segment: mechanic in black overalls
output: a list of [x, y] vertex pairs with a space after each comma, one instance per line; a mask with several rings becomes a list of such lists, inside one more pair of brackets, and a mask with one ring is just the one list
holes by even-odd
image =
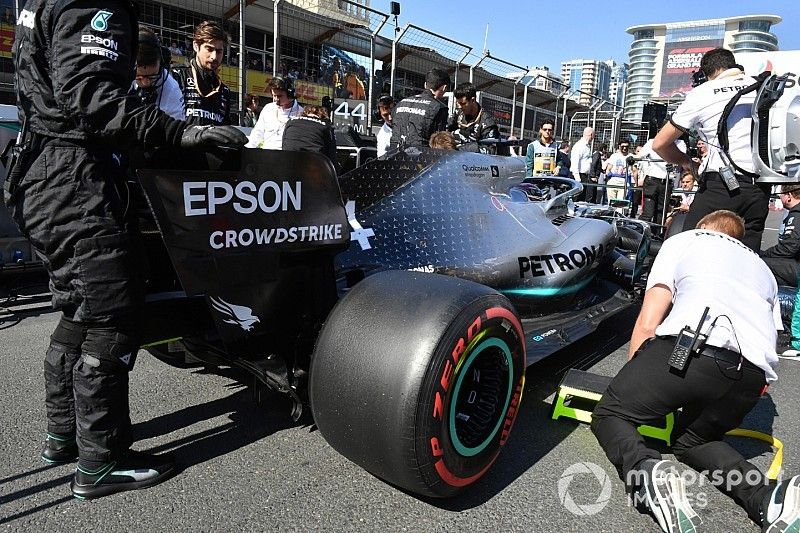
[[130, 451], [131, 437], [128, 401], [128, 373], [134, 364], [139, 345], [143, 287], [138, 240], [129, 223], [126, 210], [128, 200], [117, 150], [126, 150], [136, 144], [193, 148], [206, 144], [243, 145], [247, 138], [233, 127], [200, 129], [169, 117], [153, 105], [144, 105], [130, 89], [134, 77], [138, 26], [133, 5], [125, 1], [29, 0], [18, 18], [14, 48], [18, 110], [23, 125], [5, 184], [5, 201], [13, 219], [41, 257], [48, 272], [54, 307], [63, 312], [46, 353], [44, 367], [46, 391], [47, 437], [41, 457], [50, 464], [80, 460], [70, 489], [77, 498], [92, 498], [156, 484], [176, 470], [170, 458]]
[[453, 94], [458, 108], [449, 121], [447, 129], [453, 133], [460, 150], [496, 154], [496, 146], [478, 146], [477, 141], [488, 139], [499, 139], [500, 135], [498, 126], [491, 114], [485, 111], [477, 101], [477, 92], [475, 86], [471, 83], [467, 82], [459, 85]]
[[442, 131], [446, 129], [448, 120], [448, 113], [447, 106], [440, 101], [450, 84], [450, 78], [448, 73], [442, 69], [435, 68], [427, 73], [425, 83], [426, 89], [420, 94], [401, 100], [393, 112], [394, 123], [392, 131], [391, 147], [396, 148], [401, 145], [405, 147], [428, 147], [430, 136], [437, 131]]
[[187, 66], [173, 67], [173, 75], [177, 80], [183, 93], [187, 121], [194, 125], [230, 125], [229, 116], [231, 96], [229, 87], [218, 77], [218, 72], [224, 53], [224, 47], [228, 40], [227, 35], [217, 22], [205, 21], [197, 25], [193, 37], [193, 48], [196, 55]]
[[776, 245], [766, 250], [762, 251], [760, 255], [775, 276], [778, 285], [782, 285], [794, 287], [798, 287], [798, 274], [800, 274], [800, 185], [796, 184], [781, 185], [781, 198], [784, 208], [789, 209], [784, 217], [782, 230]]
[[335, 133], [331, 122], [328, 117], [327, 109], [321, 106], [310, 105], [304, 107], [302, 114], [298, 117], [290, 119], [285, 126], [282, 138], [282, 150], [314, 152], [320, 153], [328, 157], [338, 173], [341, 169], [337, 158]]

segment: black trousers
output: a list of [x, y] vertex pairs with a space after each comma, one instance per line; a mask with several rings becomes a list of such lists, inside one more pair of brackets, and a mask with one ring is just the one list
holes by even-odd
[[76, 435], [81, 461], [108, 462], [125, 452], [130, 444], [130, 425], [128, 405], [128, 373], [134, 364], [139, 342], [139, 318], [143, 301], [143, 255], [136, 246], [135, 234], [129, 231], [126, 216], [127, 199], [123, 172], [110, 151], [59, 139], [36, 137], [32, 149], [23, 153], [5, 183], [6, 203], [12, 217], [42, 259], [49, 274], [54, 308], [62, 310], [64, 315], [53, 335], [45, 357], [44, 369], [48, 431], [64, 435]]
[[596, 178], [588, 177], [587, 182], [591, 185], [585, 188], [586, 194], [586, 201], [592, 203], [602, 203], [603, 191], [600, 187], [597, 187], [598, 183], [598, 179]]
[[661, 224], [665, 198], [671, 194], [671, 183], [669, 179], [660, 179], [650, 176], [646, 176], [643, 187], [644, 205], [640, 219]]
[[[583, 201], [588, 199], [591, 193], [593, 198], [593, 188], [588, 187], [584, 187], [583, 191], [575, 197], [575, 201]], [[583, 184], [589, 183], [588, 173], [579, 173], [579, 181]], [[587, 201], [592, 201], [591, 199]]]
[[666, 414], [684, 408], [674, 430], [672, 450], [677, 459], [699, 472], [706, 472], [711, 482], [745, 509], [753, 520], [760, 523], [760, 506], [764, 497], [772, 490], [765, 475], [722, 439], [726, 432], [737, 427], [757, 402], [766, 383], [763, 371], [749, 366], [738, 369], [729, 363], [705, 356], [692, 357], [684, 376], [669, 372], [667, 358], [674, 347], [675, 339], [667, 337], [649, 340], [614, 378], [593, 413], [591, 428], [606, 454], [630, 489], [636, 488], [627, 482], [636, 479], [631, 473], [643, 459], [658, 459], [662, 457], [656, 450], [649, 448], [637, 430], [638, 425], [661, 425]]
[[798, 274], [800, 274], [800, 262], [796, 259], [785, 257], [764, 257], [763, 260], [771, 270], [776, 279], [778, 285], [794, 287], [798, 287]]
[[684, 224], [684, 230], [694, 229], [701, 218], [710, 213], [722, 209], [731, 210], [743, 218], [745, 222], [745, 234], [741, 241], [756, 252], [760, 250], [762, 236], [769, 207], [770, 185], [758, 185], [746, 182], [740, 181], [738, 191], [729, 192], [718, 172], [705, 172], [686, 217]]

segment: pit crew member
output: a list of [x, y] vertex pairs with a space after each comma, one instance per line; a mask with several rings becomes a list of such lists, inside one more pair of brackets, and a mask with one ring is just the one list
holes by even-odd
[[224, 54], [224, 47], [228, 40], [228, 36], [217, 22], [203, 21], [196, 26], [193, 37], [193, 48], [195, 56], [187, 66], [173, 67], [172, 72], [183, 93], [186, 120], [193, 125], [225, 125], [230, 124], [229, 116], [231, 96], [229, 87], [219, 78], [218, 73]]
[[[692, 228], [704, 215], [719, 209], [730, 209], [744, 218], [746, 231], [742, 241], [755, 251], [759, 250], [769, 204], [770, 187], [756, 183], [750, 137], [752, 124], [751, 109], [756, 92], [742, 95], [731, 112], [723, 128], [727, 130], [728, 144], [727, 156], [723, 153], [721, 140], [718, 136], [719, 123], [725, 107], [738, 92], [752, 84], [755, 79], [745, 75], [736, 64], [733, 53], [720, 47], [704, 53], [700, 67], [709, 80], [691, 90], [663, 128], [659, 132], [654, 140], [654, 149], [666, 161], [682, 166], [685, 171], [702, 174], [698, 180], [699, 188], [685, 220], [685, 228]], [[675, 139], [694, 128], [709, 150], [701, 168], [674, 145]], [[720, 172], [730, 172], [734, 188], [726, 184]]]
[[376, 140], [377, 156], [381, 157], [387, 152], [391, 143], [393, 120], [393, 110], [395, 106], [395, 101], [390, 95], [382, 95], [378, 101], [378, 118], [384, 122], [376, 135]]
[[[664, 531], [695, 531], [699, 521], [686, 496], [684, 480], [671, 461], [662, 460], [660, 453], [646, 444], [637, 429], [638, 425], [662, 423], [665, 416], [682, 408], [673, 433], [672, 451], [678, 460], [707, 475], [709, 482], [733, 498], [764, 531], [785, 531], [778, 520], [783, 504], [783, 518], [795, 529], [800, 523], [800, 476], [793, 477], [775, 489], [762, 472], [722, 439], [727, 431], [737, 427], [756, 404], [768, 384], [777, 380], [776, 330], [781, 328], [780, 307], [775, 280], [762, 260], [738, 239], [744, 234], [744, 221], [731, 211], [717, 211], [702, 218], [696, 230], [686, 231], [665, 241], [649, 273], [644, 301], [630, 340], [629, 362], [616, 374], [593, 413], [591, 428], [610, 461], [616, 466], [637, 507], [652, 514]], [[702, 338], [683, 366], [670, 356], [684, 328], [699, 329]], [[691, 345], [695, 333], [686, 333]]]
[[51, 337], [44, 364], [47, 435], [41, 457], [49, 463], [79, 462], [70, 489], [77, 498], [92, 498], [157, 484], [176, 471], [171, 458], [128, 450], [132, 441], [128, 402], [128, 373], [134, 365], [139, 345], [143, 299], [143, 276], [139, 240], [127, 217], [128, 196], [117, 150], [126, 150], [138, 143], [196, 149], [206, 145], [242, 146], [246, 138], [239, 131], [228, 127], [199, 128], [171, 118], [153, 105], [145, 105], [130, 91], [135, 73], [135, 42], [139, 30], [133, 3], [123, 1], [29, 0], [19, 15], [13, 51], [18, 109], [22, 127], [4, 186], [9, 213], [42, 259], [49, 275], [53, 306], [63, 314]]
[[294, 87], [290, 79], [276, 76], [269, 80], [267, 85], [272, 95], [273, 100], [263, 108], [257, 122], [250, 135], [247, 147], [277, 150], [282, 149], [282, 142], [284, 130], [289, 120], [302, 115], [303, 107], [297, 102]]
[[395, 109], [393, 114], [394, 122], [391, 147], [428, 147], [430, 136], [437, 131], [442, 131], [446, 129], [448, 120], [448, 113], [447, 106], [440, 101], [450, 85], [451, 81], [448, 73], [444, 69], [434, 68], [427, 73], [425, 81], [425, 90], [421, 93], [400, 101]]
[[496, 153], [496, 146], [479, 146], [476, 141], [487, 139], [500, 139], [499, 127], [490, 113], [486, 112], [477, 101], [477, 92], [475, 87], [472, 83], [466, 82], [459, 85], [454, 92], [454, 96], [458, 109], [452, 116], [446, 129], [452, 132], [460, 150], [465, 151], [492, 153]]
[[164, 49], [153, 31], [148, 28], [141, 28], [138, 37], [138, 46], [136, 70], [136, 75], [133, 87], [144, 103], [157, 105], [164, 112], [176, 120], [185, 120], [183, 94], [177, 82], [168, 72], [164, 63]]
[[761, 252], [761, 256], [774, 275], [778, 284], [794, 287], [798, 287], [798, 274], [800, 274], [800, 185], [796, 184], [781, 185], [780, 198], [783, 204], [784, 208], [788, 210], [783, 220], [781, 233], [775, 246]]
[[301, 116], [290, 120], [286, 125], [282, 138], [282, 150], [288, 150], [317, 152], [327, 156], [338, 172], [339, 167], [336, 150], [336, 139], [332, 124], [328, 117], [327, 111], [323, 106], [306, 106]]

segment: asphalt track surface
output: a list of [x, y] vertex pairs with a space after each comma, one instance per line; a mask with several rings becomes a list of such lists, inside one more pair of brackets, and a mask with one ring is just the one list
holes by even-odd
[[[561, 375], [570, 365], [611, 376], [623, 365], [635, 310], [606, 322], [601, 330], [542, 363], [529, 367], [523, 405], [512, 435], [497, 463], [480, 482], [455, 501], [422, 500], [385, 484], [336, 453], [313, 426], [291, 423], [285, 402], [269, 394], [257, 402], [252, 388], [241, 384], [241, 375], [225, 369], [214, 372], [174, 369], [141, 352], [131, 379], [131, 408], [137, 449], [175, 454], [183, 470], [178, 476], [156, 487], [83, 503], [72, 498], [67, 487], [75, 465], [47, 467], [38, 459], [44, 432], [42, 360], [47, 340], [59, 317], [45, 306], [33, 304], [14, 320], [0, 320], [0, 530], [17, 531], [333, 531], [658, 531], [652, 519], [629, 508], [614, 471], [586, 425], [568, 420], [550, 420], [550, 402]], [[781, 361], [780, 378], [742, 426], [774, 434], [784, 442], [784, 476], [799, 472], [800, 422], [798, 383], [800, 376], [800, 362]], [[733, 502], [706, 484], [689, 489], [707, 532], [760, 531]], [[558, 488], [559, 480], [567, 469], [580, 462], [596, 464], [605, 475], [579, 473], [561, 484], [577, 506], [600, 504], [596, 514], [579, 516], [563, 507]], [[744, 439], [731, 439], [732, 443], [764, 470], [769, 466], [774, 454], [766, 444]], [[611, 488], [608, 499], [601, 497], [606, 475]], [[773, 232], [765, 234], [765, 245], [775, 238]]]

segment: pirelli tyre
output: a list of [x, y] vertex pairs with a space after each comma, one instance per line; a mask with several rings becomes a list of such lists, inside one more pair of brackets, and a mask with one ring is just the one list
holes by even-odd
[[376, 476], [418, 495], [450, 498], [477, 481], [490, 469], [508, 438], [519, 408], [524, 385], [525, 349], [521, 324], [509, 300], [486, 286], [448, 276], [400, 271], [391, 271], [370, 276], [356, 285], [334, 308], [317, 341], [312, 360], [309, 392], [312, 411], [318, 429], [335, 450]]

